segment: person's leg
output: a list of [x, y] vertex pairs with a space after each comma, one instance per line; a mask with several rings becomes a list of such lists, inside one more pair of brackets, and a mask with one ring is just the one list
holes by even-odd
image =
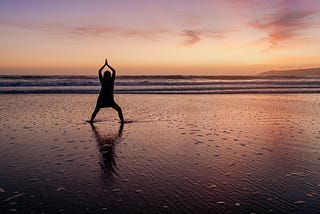
[[99, 107], [96, 107], [93, 113], [92, 114], [90, 121], [90, 123], [93, 123], [93, 121], [95, 118], [100, 109]]
[[117, 111], [118, 112], [119, 120], [120, 118], [122, 125], [124, 122], [124, 120], [122, 110], [120, 106], [115, 102], [114, 103], [111, 107]]

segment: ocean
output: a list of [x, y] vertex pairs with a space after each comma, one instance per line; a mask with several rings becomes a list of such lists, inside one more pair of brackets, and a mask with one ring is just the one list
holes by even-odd
[[[115, 83], [115, 93], [122, 94], [245, 94], [286, 93], [320, 93], [320, 76], [294, 77], [274, 77], [252, 76], [191, 76], [175, 75], [173, 76], [118, 76]], [[44, 94], [48, 93], [63, 94], [72, 94], [76, 93], [93, 94], [98, 93], [100, 89], [100, 84], [97, 76], [80, 76], [50, 75], [46, 76], [38, 75], [27, 76], [19, 75], [0, 75], [0, 94], [22, 94], [26, 93], [35, 94]]]

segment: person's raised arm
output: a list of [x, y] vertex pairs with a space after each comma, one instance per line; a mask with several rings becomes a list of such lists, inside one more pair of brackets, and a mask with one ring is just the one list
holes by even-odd
[[116, 73], [115, 69], [108, 64], [107, 59], [106, 60], [106, 64], [110, 69], [112, 72], [111, 78], [114, 80], [115, 80]]
[[98, 73], [99, 79], [101, 83], [103, 82], [103, 78], [102, 73], [103, 70], [107, 64], [107, 59], [105, 59], [105, 64], [99, 69]]

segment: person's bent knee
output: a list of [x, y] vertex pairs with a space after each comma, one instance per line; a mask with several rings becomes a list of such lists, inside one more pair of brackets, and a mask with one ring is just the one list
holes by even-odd
[[111, 107], [118, 111], [122, 111], [121, 107], [118, 105], [116, 104]]

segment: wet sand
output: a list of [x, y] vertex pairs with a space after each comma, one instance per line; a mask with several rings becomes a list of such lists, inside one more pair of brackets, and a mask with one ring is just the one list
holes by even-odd
[[316, 213], [320, 208], [320, 96], [316, 94], [288, 95], [116, 95], [117, 101], [122, 107], [127, 123], [121, 128], [116, 112], [110, 109], [105, 109], [100, 112], [93, 127], [85, 121], [90, 118], [97, 95], [43, 95], [0, 95], [1, 102], [0, 111], [0, 212], [35, 213], [241, 213]]

